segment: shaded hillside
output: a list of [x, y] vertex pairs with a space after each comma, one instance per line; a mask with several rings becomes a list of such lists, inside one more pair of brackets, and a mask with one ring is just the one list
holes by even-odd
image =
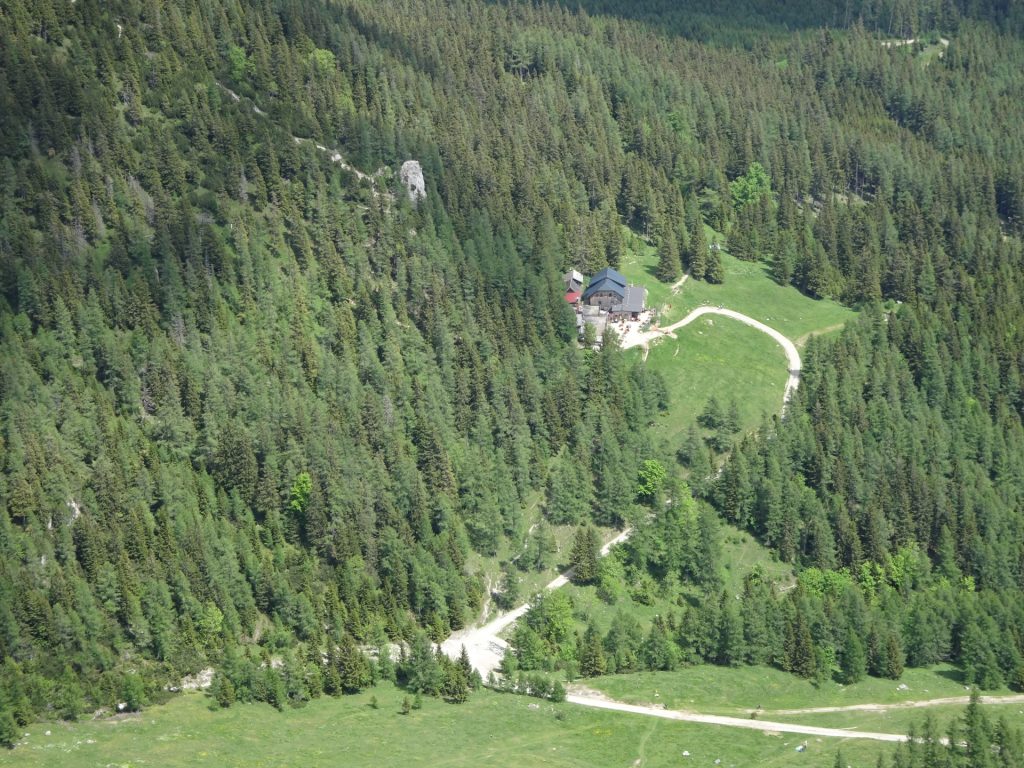
[[824, 27], [845, 28], [858, 24], [875, 33], [906, 39], [935, 33], [954, 34], [962, 21], [986, 21], [1008, 31], [1021, 31], [1024, 20], [1019, 6], [991, 0], [980, 2], [920, 0], [869, 0], [858, 2], [851, 0], [825, 0], [821, 2], [772, 2], [768, 0], [726, 0], [711, 4], [689, 0], [584, 0], [575, 4], [563, 3], [571, 8], [581, 7], [590, 13], [631, 18], [691, 39], [752, 47], [766, 36], [781, 36], [790, 32]]

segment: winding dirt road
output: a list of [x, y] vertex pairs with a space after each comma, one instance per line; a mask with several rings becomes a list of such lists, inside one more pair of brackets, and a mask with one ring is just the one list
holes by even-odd
[[799, 384], [802, 362], [796, 346], [792, 341], [775, 329], [755, 319], [733, 310], [719, 307], [703, 306], [693, 310], [681, 320], [667, 327], [636, 334], [624, 341], [622, 345], [624, 349], [636, 346], [646, 347], [651, 343], [665, 336], [674, 337], [674, 332], [705, 315], [712, 314], [734, 319], [768, 335], [782, 347], [787, 357], [789, 374], [783, 396], [783, 406], [788, 403]]
[[582, 706], [665, 719], [779, 733], [789, 733], [836, 738], [855, 738], [889, 742], [903, 742], [908, 740], [907, 735], [899, 734], [829, 728], [724, 716], [672, 710], [628, 704], [588, 695], [570, 694], [566, 700], [571, 703]]
[[[889, 742], [907, 741], [907, 735], [823, 727], [665, 709], [657, 707], [629, 704], [611, 700], [599, 692], [583, 689], [568, 696], [567, 701], [575, 705], [672, 720], [781, 733], [791, 733], [822, 737], [867, 739]], [[481, 626], [458, 630], [441, 643], [441, 650], [452, 659], [457, 658], [465, 646], [471, 665], [486, 678], [489, 673], [498, 669], [508, 643], [498, 636], [527, 612], [530, 604], [523, 604]], [[817, 708], [802, 710], [776, 710], [770, 714], [807, 714], [849, 710], [906, 706], [911, 703], [892, 705], [854, 705], [849, 707]], [[629, 537], [632, 529], [625, 529], [601, 548], [601, 556], [607, 555], [611, 548]], [[571, 577], [571, 571], [567, 571], [551, 581], [544, 589], [551, 591], [566, 585]], [[932, 704], [959, 703], [967, 697], [955, 697], [950, 699], [938, 699], [931, 702], [915, 702], [915, 706], [928, 706]], [[1024, 700], [1024, 696], [996, 697], [1002, 700]]]
[[[885, 742], [904, 742], [909, 739], [905, 734], [876, 732], [788, 723], [752, 718], [744, 718], [665, 709], [660, 707], [629, 704], [609, 699], [599, 692], [583, 689], [569, 695], [566, 701], [576, 705], [650, 717], [778, 733], [789, 733], [843, 739], [866, 739]], [[479, 627], [467, 628], [454, 633], [441, 644], [442, 651], [451, 658], [456, 658], [464, 645], [474, 667], [485, 677], [498, 669], [508, 644], [498, 636], [527, 612], [530, 604], [524, 604]], [[667, 336], [674, 338], [674, 332], [705, 315], [712, 314], [736, 320], [769, 336], [781, 346], [787, 357], [789, 375], [783, 397], [784, 408], [799, 385], [802, 362], [795, 343], [773, 328], [742, 313], [720, 307], [702, 306], [692, 311], [681, 320], [664, 328], [631, 334], [622, 344], [623, 348], [639, 346], [647, 349], [651, 343]], [[762, 710], [756, 714], [777, 716], [836, 713], [847, 711], [880, 711], [903, 708], [920, 708], [943, 705], [967, 704], [969, 697], [960, 696], [887, 704], [870, 704], [778, 710]], [[1024, 703], [1024, 695], [983, 697], [983, 701], [1002, 704]], [[545, 589], [549, 591], [557, 589], [568, 583], [572, 572], [565, 572], [550, 582]], [[627, 529], [603, 546], [601, 553], [603, 557], [616, 544], [627, 539], [631, 531]], [[686, 276], [676, 285], [681, 288]]]
[[[946, 705], [965, 705], [969, 703], [970, 696], [960, 696], [939, 698], [923, 700], [913, 700], [886, 704], [870, 703], [850, 705], [789, 709], [760, 710], [760, 714], [764, 714], [776, 716], [794, 715], [825, 714], [858, 711], [880, 712], [890, 710], [923, 708]], [[1011, 704], [1024, 703], [1024, 694], [1011, 694], [999, 696], [981, 696], [980, 701], [984, 704]]]
[[[530, 606], [527, 602], [516, 608], [495, 618], [482, 626], [466, 628], [455, 632], [441, 643], [441, 651], [454, 660], [460, 654], [464, 645], [472, 665], [485, 679], [491, 671], [497, 671], [505, 650], [508, 646], [507, 642], [498, 636], [525, 614]], [[600, 551], [601, 556], [606, 556], [612, 547], [628, 538], [632, 529], [627, 528], [604, 545]], [[558, 576], [545, 586], [545, 591], [553, 591], [567, 584], [572, 575], [570, 570]]]
[[[790, 733], [833, 738], [855, 738], [889, 742], [905, 742], [909, 737], [903, 734], [855, 730], [855, 728], [832, 728], [767, 720], [763, 716], [792, 716], [860, 711], [879, 712], [897, 709], [915, 709], [946, 705], [966, 705], [970, 699], [969, 695], [885, 704], [869, 703], [852, 705], [769, 710], [747, 710], [750, 715], [758, 714], [758, 718], [715, 715], [689, 711], [671, 710], [656, 706], [628, 704], [611, 699], [601, 692], [578, 686], [566, 700], [577, 705], [665, 719], [755, 730], [773, 733]], [[1024, 703], [1024, 694], [981, 697], [982, 703], [1003, 705]]]

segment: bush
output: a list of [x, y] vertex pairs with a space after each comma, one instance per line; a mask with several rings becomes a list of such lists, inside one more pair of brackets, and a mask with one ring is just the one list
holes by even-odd
[[0, 746], [8, 748], [13, 748], [19, 733], [17, 724], [11, 712], [6, 709], [0, 711]]
[[551, 686], [549, 698], [553, 702], [559, 703], [566, 701], [567, 692], [565, 687], [561, 682], [556, 680]]

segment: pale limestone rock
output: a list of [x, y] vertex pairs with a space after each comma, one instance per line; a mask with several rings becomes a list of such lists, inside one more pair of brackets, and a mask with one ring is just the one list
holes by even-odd
[[421, 165], [417, 160], [408, 160], [402, 164], [399, 175], [402, 183], [407, 189], [410, 199], [414, 204], [426, 197], [425, 182]]

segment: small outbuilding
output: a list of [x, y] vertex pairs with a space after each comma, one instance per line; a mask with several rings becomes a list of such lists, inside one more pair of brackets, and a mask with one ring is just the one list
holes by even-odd
[[563, 281], [567, 294], [582, 291], [585, 283], [585, 279], [581, 272], [575, 270], [571, 270], [563, 275]]

